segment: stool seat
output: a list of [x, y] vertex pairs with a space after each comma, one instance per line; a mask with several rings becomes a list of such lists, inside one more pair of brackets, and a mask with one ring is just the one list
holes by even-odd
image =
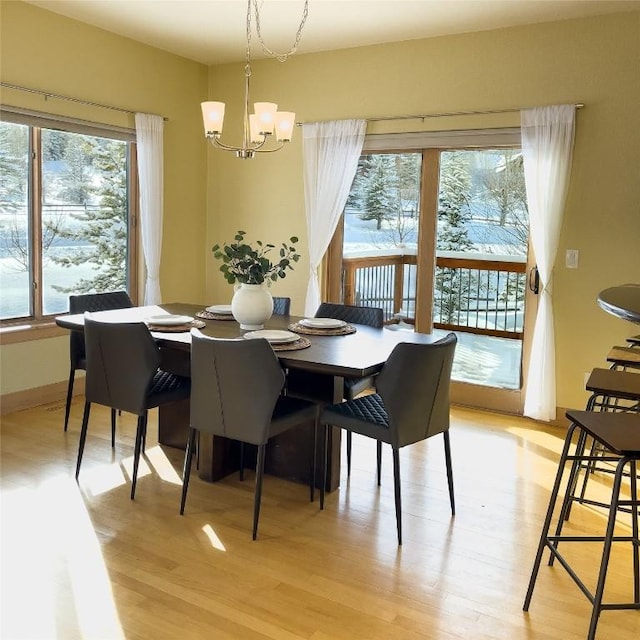
[[566, 412], [567, 418], [573, 423], [578, 423], [585, 432], [602, 444], [611, 452], [621, 456], [625, 455], [640, 456], [640, 414], [621, 412], [599, 412], [570, 410]]
[[637, 335], [629, 337], [625, 340], [633, 346], [638, 347], [640, 347], [640, 334]]
[[612, 363], [612, 367], [625, 367], [640, 368], [640, 349], [631, 347], [614, 346], [607, 355], [607, 361]]
[[[565, 412], [571, 423], [567, 432], [536, 555], [523, 608], [527, 612], [531, 601], [544, 550], [550, 550], [549, 566], [557, 559], [592, 605], [592, 612], [586, 640], [595, 640], [597, 625], [601, 612], [626, 609], [640, 610], [640, 540], [638, 516], [640, 505], [638, 497], [637, 465], [640, 460], [640, 414], [617, 412], [570, 411]], [[589, 435], [605, 449], [608, 460], [617, 462], [609, 504], [601, 505], [609, 508], [605, 535], [562, 535], [563, 524], [568, 517], [570, 505], [575, 499], [574, 492], [581, 463], [593, 460], [592, 455], [586, 451], [585, 444]], [[631, 561], [633, 578], [633, 602], [603, 602], [607, 570], [613, 542], [622, 542], [631, 544]], [[584, 543], [603, 542], [603, 547], [595, 592], [591, 592], [571, 566], [566, 556], [560, 550], [560, 543]], [[550, 535], [551, 526], [566, 466], [570, 461], [571, 465], [566, 484], [566, 490], [555, 528], [555, 533]], [[618, 515], [624, 508], [631, 516], [630, 535], [615, 535], [615, 528]], [[624, 477], [630, 477], [630, 499], [621, 498], [621, 486]], [[577, 433], [578, 437], [575, 447], [575, 453], [571, 455], [573, 436]], [[625, 476], [625, 467], [629, 467], [629, 473]]]
[[599, 395], [610, 396], [622, 399], [633, 400], [640, 400], [640, 377], [637, 373], [599, 368], [594, 368], [591, 373], [585, 386], [586, 390]]

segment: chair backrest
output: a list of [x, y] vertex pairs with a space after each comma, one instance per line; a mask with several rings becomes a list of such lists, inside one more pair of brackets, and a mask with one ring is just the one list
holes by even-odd
[[145, 324], [141, 322], [133, 323], [107, 323], [94, 320], [85, 313], [84, 326], [87, 366], [85, 396], [87, 401], [140, 415], [144, 413], [151, 383], [160, 363], [159, 349]]
[[263, 444], [267, 442], [272, 415], [279, 395], [284, 385], [285, 377], [276, 355], [267, 341], [263, 339], [218, 339], [205, 337], [198, 330], [192, 330], [191, 365], [191, 390], [190, 425], [196, 429], [253, 444]]
[[322, 317], [342, 320], [346, 322], [366, 325], [378, 328], [383, 328], [384, 324], [384, 314], [383, 309], [375, 307], [371, 307], [348, 305], [325, 302], [322, 302], [315, 313], [315, 317]]
[[279, 297], [273, 296], [273, 313], [279, 315], [290, 315], [290, 309], [291, 297]]
[[392, 445], [399, 447], [426, 439], [431, 436], [448, 430], [450, 407], [449, 393], [452, 365], [457, 339], [455, 333], [450, 333], [439, 341], [429, 344], [400, 343], [396, 346], [376, 379], [376, 388], [383, 401], [388, 414]]
[[[128, 308], [133, 307], [133, 302], [126, 291], [117, 291], [92, 294], [73, 295], [69, 297], [69, 310], [71, 314], [104, 311], [113, 309]], [[75, 369], [85, 357], [85, 343], [83, 334], [73, 330], [70, 334], [70, 353], [71, 367]]]

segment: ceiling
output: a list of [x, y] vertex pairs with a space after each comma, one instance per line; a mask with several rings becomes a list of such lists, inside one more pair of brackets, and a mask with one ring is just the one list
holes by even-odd
[[[317, 0], [309, 0], [309, 14], [297, 52], [306, 53], [476, 31], [640, 9], [640, 0]], [[167, 51], [208, 65], [241, 61], [245, 57], [246, 0], [26, 0], [31, 4]], [[287, 51], [292, 44], [302, 15], [304, 0], [259, 0], [261, 32], [266, 45], [274, 51]], [[253, 58], [265, 57], [258, 43], [254, 24], [251, 54]]]

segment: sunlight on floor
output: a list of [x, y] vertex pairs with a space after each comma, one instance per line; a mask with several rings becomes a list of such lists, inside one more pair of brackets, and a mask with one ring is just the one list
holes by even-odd
[[155, 471], [161, 479], [170, 483], [178, 485], [182, 485], [182, 478], [176, 471], [161, 446], [156, 445], [156, 446], [146, 450], [144, 455]]
[[207, 524], [202, 529], [205, 534], [208, 538], [211, 543], [212, 547], [218, 550], [223, 551], [227, 551], [224, 545], [211, 526]]
[[562, 450], [565, 432], [559, 430], [557, 435], [526, 428], [512, 427], [507, 427], [504, 431], [519, 437], [529, 448], [532, 445], [541, 446], [553, 453], [559, 455]]
[[[80, 481], [83, 488], [89, 496], [98, 496], [127, 483], [131, 481], [133, 472], [133, 456], [129, 456], [120, 460], [81, 471]], [[138, 470], [138, 479], [155, 473], [164, 481], [177, 485], [183, 484], [181, 478], [160, 446], [157, 445], [147, 449], [140, 459]]]
[[83, 490], [90, 496], [95, 497], [121, 486], [127, 482], [123, 471], [118, 463], [114, 463], [107, 465], [102, 465], [98, 467], [81, 471], [80, 479]]
[[[68, 629], [69, 610], [59, 610], [59, 600], [65, 591], [71, 592], [78, 638], [116, 640], [125, 637], [114, 602], [109, 576], [106, 570], [99, 543], [76, 483], [68, 477], [55, 477], [34, 489], [21, 489], [2, 492], [2, 583], [12, 587], [2, 589], [2, 604], [3, 618], [0, 636], [4, 638], [56, 638], [58, 626], [57, 616], [62, 616]], [[16, 548], [29, 548], [29, 554], [16, 555], [10, 551]], [[63, 572], [64, 580], [58, 579]]]

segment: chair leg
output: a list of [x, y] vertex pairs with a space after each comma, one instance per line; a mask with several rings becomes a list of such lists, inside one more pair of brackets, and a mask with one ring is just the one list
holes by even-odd
[[85, 444], [87, 431], [88, 423], [90, 412], [91, 403], [85, 401], [84, 413], [83, 414], [83, 419], [80, 436], [79, 443], [75, 476], [76, 480], [78, 479]]
[[190, 476], [192, 458], [194, 445], [196, 440], [196, 429], [190, 427], [185, 456], [183, 474], [183, 484], [180, 511], [180, 515], [183, 515], [185, 506]]
[[352, 432], [347, 430], [346, 435], [346, 445], [347, 467], [347, 476], [350, 477], [351, 471], [351, 466], [352, 444]]
[[138, 423], [135, 444], [132, 483], [130, 499], [134, 500], [137, 480], [138, 469], [142, 446], [142, 443], [145, 436], [147, 417], [146, 411], [144, 414], [138, 417]]
[[72, 398], [74, 383], [75, 373], [75, 369], [71, 369], [68, 382], [68, 387], [66, 401], [65, 410], [64, 431], [66, 432], [68, 428], [68, 423], [70, 412], [70, 407]]
[[258, 524], [260, 509], [263, 477], [265, 453], [266, 445], [264, 444], [258, 445], [256, 469], [256, 479], [254, 503], [254, 507], [253, 530], [252, 539], [256, 540], [257, 536]]
[[382, 442], [377, 440], [377, 482], [378, 486], [381, 486], [381, 475], [382, 455]]
[[444, 439], [445, 457], [447, 476], [448, 485], [452, 515], [455, 516], [455, 503], [453, 482], [453, 478], [450, 443], [449, 432], [447, 431], [443, 432]]
[[317, 464], [316, 462], [317, 452], [318, 422], [316, 415], [316, 420], [314, 422], [313, 434], [312, 453], [310, 473], [310, 502], [314, 502], [315, 496], [315, 487], [317, 471]]
[[328, 430], [329, 426], [323, 423], [322, 428], [323, 430], [321, 435], [322, 439], [322, 449], [321, 453], [322, 463], [322, 474], [320, 490], [320, 509], [324, 510], [325, 489], [327, 481], [327, 460], [328, 438]]
[[113, 448], [115, 447], [115, 443], [116, 421], [116, 410], [112, 408], [111, 411], [111, 447]]
[[397, 527], [398, 545], [402, 545], [402, 526], [401, 503], [400, 471], [399, 449], [394, 447], [393, 450], [394, 484], [395, 498], [395, 504]]

